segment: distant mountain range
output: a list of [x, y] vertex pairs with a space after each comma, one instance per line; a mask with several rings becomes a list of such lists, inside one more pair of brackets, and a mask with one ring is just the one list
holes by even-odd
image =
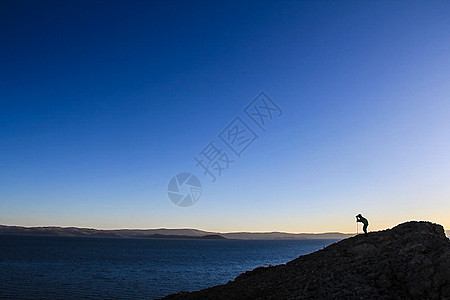
[[86, 236], [109, 237], [136, 238], [171, 238], [224, 239], [255, 240], [275, 240], [319, 239], [343, 239], [354, 235], [335, 232], [314, 234], [312, 233], [297, 233], [299, 234], [280, 232], [235, 232], [229, 233], [211, 232], [194, 229], [168, 229], [164, 228], [156, 229], [130, 229], [102, 230], [89, 228], [67, 227], [32, 227], [10, 226], [0, 225], [0, 234], [25, 234], [44, 235], [67, 236]]

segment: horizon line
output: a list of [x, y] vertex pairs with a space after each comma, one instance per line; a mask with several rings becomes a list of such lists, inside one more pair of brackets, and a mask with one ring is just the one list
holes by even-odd
[[0, 226], [18, 227], [27, 228], [66, 228], [89, 229], [103, 231], [126, 230], [179, 230], [196, 230], [201, 231], [206, 233], [221, 234], [244, 233], [270, 233], [293, 234], [340, 234], [351, 235], [356, 233], [343, 232], [337, 231], [315, 232], [299, 232], [277, 231], [245, 231], [247, 230], [239, 231], [214, 231], [196, 228], [186, 227], [177, 227], [171, 228], [167, 227], [149, 228], [102, 228], [88, 227], [72, 226], [50, 225], [39, 225], [29, 226], [13, 224], [0, 224]]
[[[356, 234], [353, 232], [330, 231], [322, 232], [299, 232], [277, 231], [248, 231], [244, 230], [240, 231], [214, 231], [196, 228], [188, 227], [179, 227], [171, 228], [167, 227], [149, 228], [101, 228], [77, 226], [46, 225], [40, 225], [30, 226], [11, 224], [0, 224], [0, 226], [20, 227], [27, 228], [66, 228], [89, 229], [103, 231], [126, 230], [190, 230], [196, 230], [211, 234], [227, 234], [240, 233], [259, 234], [269, 233], [292, 234], [309, 234], [313, 235], [324, 234], [340, 234], [349, 235]], [[445, 232], [450, 232], [450, 230], [448, 230], [441, 224], [431, 221], [427, 221], [429, 222], [441, 225], [444, 229]], [[390, 227], [382, 229], [372, 230], [372, 232], [385, 230], [392, 228]], [[398, 224], [394, 226], [404, 223], [409, 221], [405, 221]]]

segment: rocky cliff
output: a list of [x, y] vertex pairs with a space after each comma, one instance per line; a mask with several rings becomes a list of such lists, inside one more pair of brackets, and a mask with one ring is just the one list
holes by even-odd
[[190, 293], [185, 292], [169, 295], [166, 299], [450, 299], [450, 240], [446, 237], [443, 227], [437, 224], [413, 221], [401, 224], [391, 229], [370, 233], [366, 236], [360, 235], [343, 240], [311, 254], [302, 256], [283, 265], [257, 268], [239, 275], [235, 280], [225, 284]]

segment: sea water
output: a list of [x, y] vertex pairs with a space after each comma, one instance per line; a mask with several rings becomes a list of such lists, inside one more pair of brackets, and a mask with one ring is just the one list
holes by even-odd
[[176, 292], [196, 290], [219, 284], [227, 283], [241, 273], [265, 265], [283, 264], [301, 255], [310, 253], [332, 243], [337, 240], [223, 240], [177, 239], [116, 238], [96, 237], [71, 237], [16, 235], [0, 235], [0, 298], [15, 299], [152, 299]]

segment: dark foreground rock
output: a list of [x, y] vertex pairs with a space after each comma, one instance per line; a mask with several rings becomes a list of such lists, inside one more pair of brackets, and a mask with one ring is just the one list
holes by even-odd
[[368, 233], [368, 236], [360, 235], [343, 240], [311, 254], [302, 256], [284, 265], [257, 268], [239, 275], [235, 280], [225, 284], [190, 293], [184, 292], [170, 295], [165, 299], [450, 299], [450, 241], [446, 236], [441, 225], [425, 222], [407, 222], [388, 230]]

